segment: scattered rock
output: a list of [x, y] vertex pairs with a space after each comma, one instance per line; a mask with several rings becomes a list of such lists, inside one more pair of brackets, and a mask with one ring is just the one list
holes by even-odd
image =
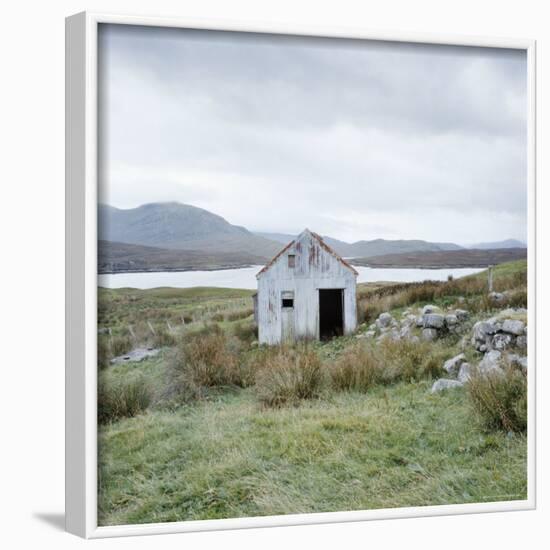
[[527, 349], [527, 336], [518, 336], [516, 339], [515, 344], [516, 342], [516, 347], [520, 349]]
[[472, 332], [472, 345], [479, 351], [483, 352], [492, 348], [491, 347], [492, 335], [496, 333], [501, 329], [502, 325], [496, 318], [489, 318], [491, 319], [476, 322], [473, 327]]
[[473, 336], [478, 340], [484, 340], [487, 335], [491, 335], [497, 332], [501, 327], [495, 317], [490, 319], [476, 322], [473, 327]]
[[382, 341], [388, 339], [390, 339], [396, 341], [400, 339], [400, 337], [399, 332], [395, 329], [391, 329], [393, 330], [387, 330], [382, 333], [378, 338], [377, 341]]
[[462, 353], [448, 360], [444, 363], [443, 368], [448, 374], [455, 376], [457, 375], [462, 364], [466, 362], [466, 358], [464, 353]]
[[445, 317], [441, 314], [434, 313], [430, 313], [423, 316], [423, 324], [424, 328], [433, 328], [440, 329], [444, 328], [445, 324]]
[[457, 378], [459, 382], [465, 383], [470, 379], [472, 372], [472, 366], [468, 363], [462, 363], [459, 370]]
[[463, 383], [457, 380], [445, 379], [438, 379], [433, 385], [431, 389], [431, 393], [435, 393], [454, 388], [461, 387], [463, 386]]
[[509, 309], [500, 313], [499, 317], [494, 317], [484, 321], [479, 321], [474, 324], [472, 332], [472, 345], [479, 351], [484, 352], [494, 350], [502, 351], [515, 346], [521, 349], [526, 348], [526, 339], [525, 334], [528, 328], [523, 321], [515, 319], [505, 318], [503, 314], [510, 315], [517, 314], [517, 310]]
[[492, 350], [487, 352], [481, 362], [479, 363], [478, 367], [480, 374], [487, 374], [493, 372], [502, 372], [501, 365], [500, 365], [502, 358], [502, 353], [497, 350]]
[[469, 317], [470, 315], [468, 311], [466, 310], [460, 309], [456, 309], [454, 313], [459, 321], [461, 322], [466, 321]]
[[128, 353], [111, 359], [111, 364], [117, 364], [129, 362], [139, 362], [147, 358], [156, 356], [160, 351], [159, 349], [149, 348], [136, 348]]
[[498, 333], [493, 336], [492, 341], [492, 347], [496, 350], [504, 350], [511, 346], [514, 342], [513, 337], [509, 334]]
[[434, 328], [424, 328], [422, 331], [422, 338], [426, 341], [432, 341], [436, 339], [438, 335], [437, 330]]
[[523, 321], [519, 320], [505, 319], [502, 325], [502, 331], [516, 336], [520, 336], [524, 334], [525, 324]]
[[384, 312], [385, 313], [381, 313], [376, 321], [376, 325], [380, 328], [384, 328], [389, 326], [392, 322], [394, 320], [391, 314]]
[[447, 327], [453, 327], [458, 324], [458, 317], [454, 314], [447, 314], [445, 317], [445, 323]]
[[437, 311], [439, 311], [439, 309], [437, 306], [433, 305], [425, 305], [422, 310], [423, 315], [433, 313]]

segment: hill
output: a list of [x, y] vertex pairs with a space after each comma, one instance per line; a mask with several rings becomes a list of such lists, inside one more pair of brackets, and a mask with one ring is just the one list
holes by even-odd
[[469, 249], [414, 252], [395, 254], [389, 254], [365, 258], [358, 258], [353, 260], [353, 264], [371, 267], [414, 268], [412, 267], [434, 268], [457, 267], [486, 267], [490, 265], [494, 265], [527, 258], [527, 250], [523, 248], [503, 248], [501, 249], [485, 250]]
[[177, 250], [101, 240], [98, 243], [98, 273], [173, 271], [210, 270], [243, 267], [249, 265], [260, 265], [264, 263], [264, 258], [247, 253], [221, 252], [215, 252], [205, 253], [199, 250]]
[[475, 249], [491, 249], [514, 248], [526, 248], [526, 244], [524, 242], [514, 239], [507, 239], [503, 241], [479, 243], [470, 245], [466, 248]]
[[244, 254], [266, 261], [279, 251], [280, 244], [253, 234], [242, 227], [230, 224], [222, 217], [200, 208], [175, 202], [146, 204], [133, 209], [120, 209], [106, 205], [100, 205], [98, 209], [98, 230], [99, 240], [170, 249], [196, 251], [205, 255], [232, 254], [237, 258]]
[[[350, 243], [333, 238], [329, 236], [323, 236], [323, 240], [341, 256], [349, 258], [361, 258], [381, 255], [384, 254], [395, 254], [413, 251], [459, 250], [463, 247], [453, 243], [444, 243], [432, 242], [421, 240], [390, 240], [384, 239], [366, 240], [362, 240]], [[256, 235], [285, 244], [286, 244], [296, 237], [290, 234], [274, 233], [256, 233]]]

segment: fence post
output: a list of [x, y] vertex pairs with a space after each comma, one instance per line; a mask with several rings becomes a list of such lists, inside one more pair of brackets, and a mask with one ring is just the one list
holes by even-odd
[[488, 287], [489, 293], [493, 291], [493, 265], [491, 265], [489, 266], [488, 275]]

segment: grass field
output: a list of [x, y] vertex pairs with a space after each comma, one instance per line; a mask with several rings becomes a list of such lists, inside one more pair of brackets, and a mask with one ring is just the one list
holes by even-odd
[[[306, 351], [318, 357], [323, 372], [311, 397], [269, 408], [259, 397], [258, 386], [264, 378], [238, 384], [213, 383], [198, 398], [177, 401], [166, 397], [172, 369], [178, 366], [174, 349], [195, 335], [209, 335], [217, 326], [228, 343], [226, 352], [236, 354], [239, 365], [260, 365], [271, 352], [255, 347], [249, 336], [251, 327], [250, 291], [204, 289], [100, 290], [100, 329], [111, 329], [111, 335], [101, 334], [106, 340], [126, 339], [129, 347], [156, 339], [168, 322], [172, 328], [159, 356], [141, 362], [108, 366], [100, 371], [100, 384], [115, 393], [134, 382], [147, 391], [148, 399], [140, 412], [115, 417], [99, 426], [99, 524], [109, 525], [250, 516], [526, 499], [526, 438], [524, 433], [487, 428], [475, 412], [464, 388], [431, 395], [429, 390], [442, 362], [460, 351], [460, 339], [452, 335], [434, 344], [388, 348], [377, 360], [378, 368], [387, 368], [393, 376], [364, 385], [361, 391], [337, 390], [332, 373], [343, 357], [356, 358], [358, 339], [350, 337], [309, 345]], [[435, 302], [444, 307], [457, 304], [472, 311], [472, 321], [498, 313], [498, 308], [484, 299], [484, 274], [441, 284], [361, 286], [357, 305], [366, 321], [358, 330], [366, 330], [370, 318], [385, 308], [398, 317], [406, 308]], [[516, 262], [495, 267], [495, 287], [520, 304], [525, 298], [526, 262]], [[297, 372], [291, 360], [288, 371], [281, 371], [285, 383]], [[230, 356], [221, 355], [207, 360], [199, 353], [201, 361], [225, 362]], [[199, 371], [203, 379], [212, 372]], [[148, 321], [158, 333], [153, 336]]]

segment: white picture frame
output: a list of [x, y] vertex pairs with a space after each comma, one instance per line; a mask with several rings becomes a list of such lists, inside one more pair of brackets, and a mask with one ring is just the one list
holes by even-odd
[[[536, 365], [535, 348], [536, 259], [535, 216], [536, 179], [535, 170], [535, 41], [527, 40], [371, 31], [367, 30], [287, 26], [176, 18], [135, 16], [90, 12], [83, 12], [67, 18], [66, 23], [66, 530], [84, 538], [96, 538], [182, 532], [355, 521], [534, 509], [536, 504], [536, 479], [535, 449], [536, 439], [535, 392]], [[528, 498], [523, 501], [512, 501], [322, 513], [133, 525], [98, 527], [97, 516], [97, 222], [97, 41], [98, 27], [101, 23], [185, 28], [364, 39], [420, 43], [521, 49], [527, 51], [528, 87], [528, 310], [530, 329], [528, 335], [529, 356], [528, 379]]]

